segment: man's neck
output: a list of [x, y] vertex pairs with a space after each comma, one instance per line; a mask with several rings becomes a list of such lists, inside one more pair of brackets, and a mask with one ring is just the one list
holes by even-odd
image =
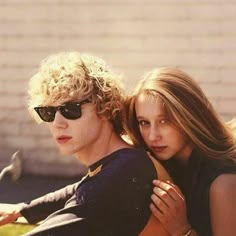
[[84, 165], [88, 167], [112, 153], [120, 149], [124, 148], [128, 148], [131, 146], [127, 144], [127, 143], [123, 141], [121, 137], [114, 132], [113, 129], [109, 129], [106, 131], [105, 129], [104, 134], [101, 134], [99, 139], [95, 142], [91, 148], [87, 148], [86, 150], [82, 150], [76, 153], [76, 157], [77, 157], [79, 161], [81, 161]]

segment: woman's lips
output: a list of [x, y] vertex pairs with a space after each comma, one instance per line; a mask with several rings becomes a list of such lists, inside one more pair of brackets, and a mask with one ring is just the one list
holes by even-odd
[[155, 153], [159, 153], [163, 151], [168, 147], [166, 146], [153, 146], [152, 149]]
[[56, 138], [57, 142], [57, 143], [62, 144], [63, 144], [69, 141], [72, 137], [68, 136], [61, 136]]

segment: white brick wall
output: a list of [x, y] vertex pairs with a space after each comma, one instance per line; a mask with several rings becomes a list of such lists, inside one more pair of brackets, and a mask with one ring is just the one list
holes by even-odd
[[125, 83], [128, 88], [132, 88], [145, 72], [156, 66], [176, 65], [180, 67], [196, 78], [224, 118], [228, 119], [236, 115], [236, 56], [236, 1], [222, 0], [100, 0], [0, 0], [0, 7], [0, 135], [0, 167], [9, 162], [9, 157], [2, 153], [12, 153], [19, 148], [22, 152], [25, 162], [24, 166], [26, 172], [46, 174], [60, 174], [62, 165], [63, 174], [72, 175], [77, 174], [78, 164], [70, 157], [61, 157], [51, 139], [46, 127], [35, 124], [27, 113], [25, 98], [28, 80], [42, 59], [52, 53], [68, 50], [78, 50], [82, 52], [88, 52], [102, 57], [122, 73], [126, 74]]

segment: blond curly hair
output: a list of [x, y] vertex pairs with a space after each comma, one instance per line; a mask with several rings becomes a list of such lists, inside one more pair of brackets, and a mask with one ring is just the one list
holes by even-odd
[[123, 109], [124, 99], [124, 95], [121, 80], [121, 75], [114, 73], [102, 59], [86, 54], [81, 54], [77, 52], [65, 52], [50, 56], [41, 62], [38, 72], [30, 79], [28, 93], [29, 97], [28, 102], [28, 108], [34, 119], [39, 122], [38, 118], [35, 113], [33, 108], [37, 106], [45, 106], [58, 104], [62, 104], [68, 101], [79, 101], [85, 98], [91, 98], [92, 102], [96, 107], [98, 115], [105, 115], [112, 123], [117, 133], [121, 134], [123, 130], [122, 125], [122, 118], [121, 113]]

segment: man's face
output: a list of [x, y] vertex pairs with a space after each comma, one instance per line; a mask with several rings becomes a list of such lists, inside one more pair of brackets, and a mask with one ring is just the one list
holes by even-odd
[[[94, 152], [94, 150], [98, 149], [101, 141], [101, 137], [103, 125], [103, 119], [97, 116], [96, 111], [95, 105], [91, 103], [86, 103], [81, 106], [81, 110], [82, 114], [80, 118], [72, 120], [65, 118], [58, 110], [55, 115], [55, 119], [51, 122], [47, 123], [49, 127], [53, 137], [59, 148], [61, 153], [67, 155], [75, 155], [79, 157], [82, 156], [89, 156], [89, 154]], [[53, 106], [57, 104], [51, 104]]]

